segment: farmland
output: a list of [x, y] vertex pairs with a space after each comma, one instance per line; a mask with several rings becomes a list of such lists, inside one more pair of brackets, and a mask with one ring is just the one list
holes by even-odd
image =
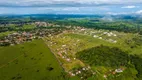
[[50, 80], [48, 79], [57, 80], [64, 80], [63, 75], [64, 77], [64, 73], [62, 68], [59, 64], [55, 57], [54, 56], [43, 41], [44, 40], [36, 40], [32, 42], [29, 42], [22, 44], [14, 46], [4, 47], [0, 47], [0, 79], [3, 80]]

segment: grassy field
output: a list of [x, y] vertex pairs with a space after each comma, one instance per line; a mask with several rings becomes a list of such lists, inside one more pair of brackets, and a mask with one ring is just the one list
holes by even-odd
[[36, 40], [32, 42], [28, 42], [20, 45], [5, 47], [0, 47], [0, 80], [64, 80], [63, 76], [64, 74], [63, 70], [59, 64], [55, 57], [51, 52], [47, 46], [43, 41], [44, 40]]
[[[82, 62], [82, 61], [76, 58], [76, 53], [81, 51], [85, 49], [90, 49], [88, 48], [96, 47], [102, 45], [112, 47], [116, 47], [129, 54], [131, 54], [142, 55], [141, 48], [142, 46], [139, 42], [138, 46], [136, 43], [138, 43], [136, 40], [136, 42], [132, 39], [134, 38], [138, 38], [139, 35], [138, 34], [126, 33], [114, 31], [113, 32], [104, 30], [100, 31], [94, 30], [87, 30], [82, 32], [78, 31], [74, 31], [73, 33], [64, 33], [57, 35], [45, 38], [47, 39], [47, 42], [52, 51], [54, 52], [57, 58], [61, 61], [63, 65], [62, 65], [65, 70], [65, 71], [69, 72], [69, 74], [77, 69], [88, 66], [89, 65]], [[116, 68], [100, 66], [91, 66], [92, 70], [96, 72], [96, 75], [91, 78], [86, 79], [89, 80], [95, 80], [93, 79], [100, 80], [106, 80], [104, 77], [104, 76], [107, 72], [108, 74], [110, 70], [115, 70]], [[118, 78], [118, 80], [124, 80], [124, 78], [127, 80], [133, 80], [133, 79], [137, 73], [137, 71], [133, 68], [128, 68], [124, 71], [125, 72], [118, 75], [121, 77], [125, 77], [123, 78]], [[104, 34], [104, 32], [107, 32], [115, 34], [115, 36], [109, 36]], [[115, 43], [109, 41], [110, 39], [118, 41]], [[113, 80], [115, 76], [113, 75], [111, 75], [109, 79], [111, 79]], [[99, 36], [99, 37], [96, 38], [92, 36], [96, 35]], [[99, 39], [100, 36], [103, 39]], [[92, 33], [92, 34], [89, 33], [93, 32]], [[75, 75], [78, 76], [80, 75]], [[132, 76], [133, 74], [134, 76]], [[131, 76], [133, 77], [130, 77]], [[80, 78], [81, 80], [81, 77]]]
[[[81, 60], [76, 57], [76, 53], [77, 53], [86, 49], [103, 45], [111, 48], [116, 47], [129, 54], [134, 54], [142, 56], [142, 49], [141, 36], [137, 34], [119, 32], [115, 31], [99, 30], [88, 29], [84, 31], [76, 30], [72, 32], [67, 32], [56, 35], [50, 36], [51, 37], [46, 37], [42, 40], [36, 40], [32, 42], [28, 42], [23, 44], [13, 46], [5, 47], [0, 47], [0, 80], [85, 80], [95, 80], [93, 79], [100, 80], [106, 80], [105, 76], [107, 75], [108, 80], [134, 80], [135, 77], [136, 79], [136, 74], [138, 74], [138, 72], [134, 67], [134, 66], [130, 67], [126, 67], [124, 66], [122, 67], [126, 69], [123, 72], [118, 74], [119, 75], [115, 75], [111, 72], [119, 68], [120, 66], [116, 68], [105, 66], [92, 66], [88, 64], [85, 63]], [[60, 66], [58, 60], [57, 62], [57, 58], [62, 63], [62, 67]], [[80, 75], [76, 72], [81, 71]], [[83, 77], [87, 75], [89, 74], [89, 76], [87, 77]], [[84, 67], [87, 70], [83, 70]], [[94, 37], [94, 36], [98, 36], [99, 37]], [[51, 53], [52, 51], [54, 55]], [[63, 66], [64, 70], [62, 68]], [[117, 42], [112, 42], [115, 41]]]
[[25, 25], [24, 24], [23, 29], [34, 29], [35, 27], [35, 25]]
[[0, 38], [7, 36], [9, 34], [14, 33], [14, 31], [6, 31], [8, 32], [4, 32], [0, 33]]

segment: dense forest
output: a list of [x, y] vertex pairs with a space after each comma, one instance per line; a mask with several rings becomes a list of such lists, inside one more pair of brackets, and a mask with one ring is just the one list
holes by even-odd
[[130, 55], [126, 52], [123, 51], [116, 47], [112, 47], [112, 48], [110, 47], [101, 45], [101, 46], [90, 48], [92, 49], [87, 49], [77, 53], [77, 58], [88, 64], [92, 66], [103, 66], [108, 67], [117, 68], [121, 66], [128, 67], [126, 68], [133, 67], [137, 70], [138, 73], [137, 76], [139, 80], [141, 80], [142, 78], [142, 68], [141, 70], [142, 64], [139, 63], [142, 62], [142, 59], [139, 57], [135, 55]]

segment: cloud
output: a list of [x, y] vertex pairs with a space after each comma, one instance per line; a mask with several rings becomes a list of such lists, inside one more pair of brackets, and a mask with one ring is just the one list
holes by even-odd
[[[123, 0], [114, 0], [112, 1], [108, 0], [0, 0], [0, 7], [78, 7], [93, 6], [97, 6], [108, 5], [123, 4], [135, 4], [140, 3], [138, 4], [142, 3], [142, 0], [133, 0], [129, 1]], [[129, 6], [126, 8], [132, 8], [135, 6]]]
[[133, 12], [116, 12], [118, 13], [114, 12], [108, 12], [105, 14], [114, 15], [122, 15], [133, 14]]
[[77, 13], [98, 14], [98, 13], [102, 14], [106, 14], [108, 12], [113, 12], [107, 14], [125, 14], [134, 12], [140, 13], [139, 10], [141, 10], [142, 6], [142, 0], [111, 0], [0, 0], [0, 8], [5, 8], [4, 10], [0, 9], [0, 13], [6, 13], [4, 12], [11, 13]]
[[36, 9], [39, 10], [46, 10], [59, 11], [79, 11], [81, 9], [77, 7], [63, 7], [65, 8], [59, 7], [40, 7]]
[[135, 13], [137, 14], [142, 14], [142, 10], [140, 10]]
[[128, 8], [129, 9], [134, 8], [138, 8], [138, 6], [125, 6], [120, 8]]
[[80, 9], [76, 7], [66, 7], [68, 8], [64, 8], [61, 10], [68, 11], [79, 11]]

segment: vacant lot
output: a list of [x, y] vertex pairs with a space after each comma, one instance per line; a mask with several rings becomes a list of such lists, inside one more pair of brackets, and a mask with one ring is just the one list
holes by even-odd
[[[136, 74], [139, 75], [141, 75], [141, 66], [139, 62], [138, 63], [136, 62], [140, 60], [126, 62], [126, 63], [132, 64], [131, 67], [128, 67], [124, 65], [120, 66], [120, 65], [114, 68], [114, 64], [113, 66], [104, 66], [102, 65], [106, 64], [101, 62], [106, 61], [109, 60], [109, 61], [105, 63], [108, 65], [119, 63], [121, 62], [119, 59], [123, 59], [122, 60], [123, 63], [124, 62], [126, 58], [122, 58], [126, 55], [124, 54], [122, 54], [122, 57], [117, 56], [117, 54], [113, 54], [115, 55], [112, 57], [110, 55], [104, 56], [107, 54], [105, 54], [98, 56], [98, 54], [96, 59], [91, 53], [95, 55], [96, 55], [96, 53], [100, 54], [101, 52], [112, 53], [118, 53], [116, 52], [111, 51], [107, 48], [104, 49], [104, 51], [101, 47], [100, 52], [96, 50], [91, 52], [91, 50], [90, 49], [94, 50], [94, 48], [92, 49], [92, 47], [106, 46], [110, 48], [117, 48], [116, 50], [114, 49], [114, 51], [121, 50], [122, 52], [127, 53], [127, 55], [132, 55], [130, 56], [136, 55], [140, 56], [137, 58], [140, 59], [142, 52], [141, 46], [142, 48], [141, 41], [141, 36], [136, 34], [126, 33], [114, 31], [114, 32], [102, 30], [98, 31], [99, 30], [91, 30], [89, 29], [85, 31], [79, 31], [67, 32], [57, 35], [45, 38], [46, 39], [48, 39], [46, 41], [51, 49], [55, 54], [58, 59], [62, 62], [64, 68], [69, 74], [74, 73], [77, 75], [74, 75], [78, 77], [81, 79], [82, 77], [85, 79], [83, 75], [85, 74], [86, 75], [82, 70], [81, 75], [81, 76], [77, 74], [76, 73], [76, 71], [83, 67], [84, 68], [90, 66], [92, 71], [94, 71], [93, 74], [95, 74], [91, 77], [88, 73], [87, 75], [89, 75], [88, 78], [87, 76], [88, 80], [95, 80], [93, 79], [100, 80], [105, 80], [106, 76], [108, 79], [109, 80], [115, 80], [113, 79], [122, 80], [134, 80], [135, 77], [139, 78], [142, 76], [136, 76]], [[86, 53], [86, 55], [82, 56], [84, 55], [82, 53], [79, 55], [84, 57], [81, 57], [85, 59], [84, 60], [77, 58], [76, 53], [80, 52], [80, 51]], [[114, 71], [120, 68], [122, 68], [121, 67], [125, 69], [122, 73], [115, 73]], [[91, 65], [89, 63], [92, 63], [96, 65]], [[113, 59], [111, 63], [110, 59]], [[133, 64], [133, 62], [136, 63], [138, 64]], [[88, 51], [84, 52], [84, 50], [86, 50]], [[98, 64], [101, 64], [103, 64], [98, 66]], [[134, 67], [135, 65], [137, 68], [137, 69]], [[96, 62], [93, 61], [98, 61], [98, 63]], [[88, 60], [88, 64], [86, 61]], [[116, 63], [115, 61], [116, 59]], [[119, 79], [118, 77], [119, 75]]]
[[47, 46], [42, 40], [36, 40], [32, 42], [28, 42], [20, 45], [5, 47], [0, 47], [0, 80], [64, 80], [63, 76], [64, 74], [64, 73], [61, 67], [56, 59]]

